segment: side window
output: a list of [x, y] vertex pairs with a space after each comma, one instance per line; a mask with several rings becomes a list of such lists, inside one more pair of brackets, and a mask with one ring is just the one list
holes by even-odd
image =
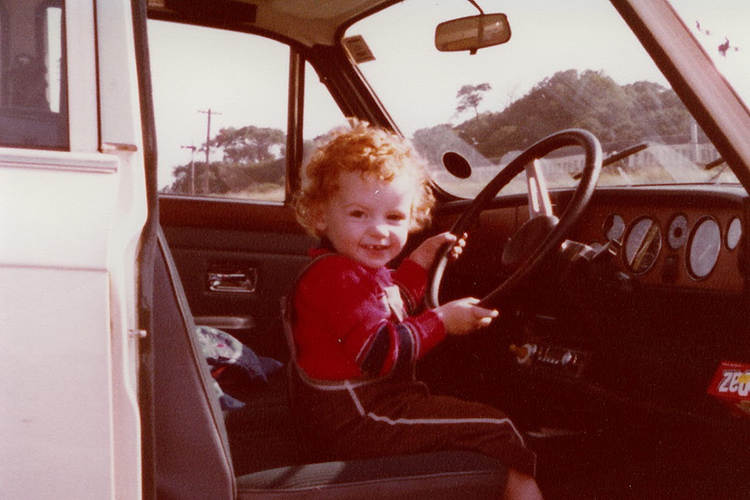
[[54, 149], [69, 149], [66, 91], [66, 67], [63, 48], [64, 20], [63, 11], [64, 5], [62, 0], [52, 0], [40, 2], [25, 0], [5, 0], [0, 3], [0, 146]]
[[[158, 144], [160, 192], [173, 195], [204, 196], [267, 202], [283, 202], [285, 197], [286, 149], [289, 81], [290, 47], [280, 42], [251, 34], [151, 20], [148, 25]], [[312, 70], [308, 66], [306, 90], [310, 97], [304, 107], [315, 110], [305, 114], [305, 133], [313, 136], [346, 121]]]

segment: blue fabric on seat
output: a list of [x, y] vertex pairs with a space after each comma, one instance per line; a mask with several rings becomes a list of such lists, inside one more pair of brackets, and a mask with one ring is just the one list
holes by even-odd
[[[204, 356], [212, 370], [227, 367], [236, 368], [243, 382], [267, 384], [269, 376], [283, 367], [283, 363], [268, 357], [259, 356], [248, 347], [227, 332], [208, 326], [196, 326], [196, 333]], [[222, 410], [234, 410], [243, 408], [246, 404], [224, 392], [219, 381], [215, 381], [214, 386], [217, 391]]]

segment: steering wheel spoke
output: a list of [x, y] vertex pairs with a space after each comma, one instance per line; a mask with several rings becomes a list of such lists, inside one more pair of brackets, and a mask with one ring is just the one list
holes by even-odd
[[529, 214], [531, 219], [541, 216], [553, 216], [553, 210], [544, 174], [541, 167], [541, 163], [538, 158], [527, 164], [525, 168], [527, 181], [527, 187], [529, 198]]

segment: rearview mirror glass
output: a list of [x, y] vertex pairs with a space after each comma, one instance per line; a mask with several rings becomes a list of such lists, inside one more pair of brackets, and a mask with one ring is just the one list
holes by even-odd
[[468, 50], [472, 54], [481, 48], [502, 44], [508, 41], [511, 36], [511, 29], [505, 14], [488, 14], [461, 18], [443, 22], [437, 26], [435, 34], [435, 46], [440, 51], [461, 51]]

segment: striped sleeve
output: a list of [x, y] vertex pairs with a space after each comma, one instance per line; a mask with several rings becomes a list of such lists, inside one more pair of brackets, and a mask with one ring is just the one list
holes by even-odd
[[343, 257], [331, 257], [320, 262], [308, 270], [295, 295], [295, 305], [298, 319], [295, 325], [295, 336], [299, 364], [309, 375], [323, 379], [337, 379], [358, 377], [363, 375], [384, 376], [401, 367], [413, 364], [445, 336], [443, 324], [434, 312], [428, 311], [400, 322], [396, 320], [390, 308], [380, 275], [376, 276], [370, 271]]

